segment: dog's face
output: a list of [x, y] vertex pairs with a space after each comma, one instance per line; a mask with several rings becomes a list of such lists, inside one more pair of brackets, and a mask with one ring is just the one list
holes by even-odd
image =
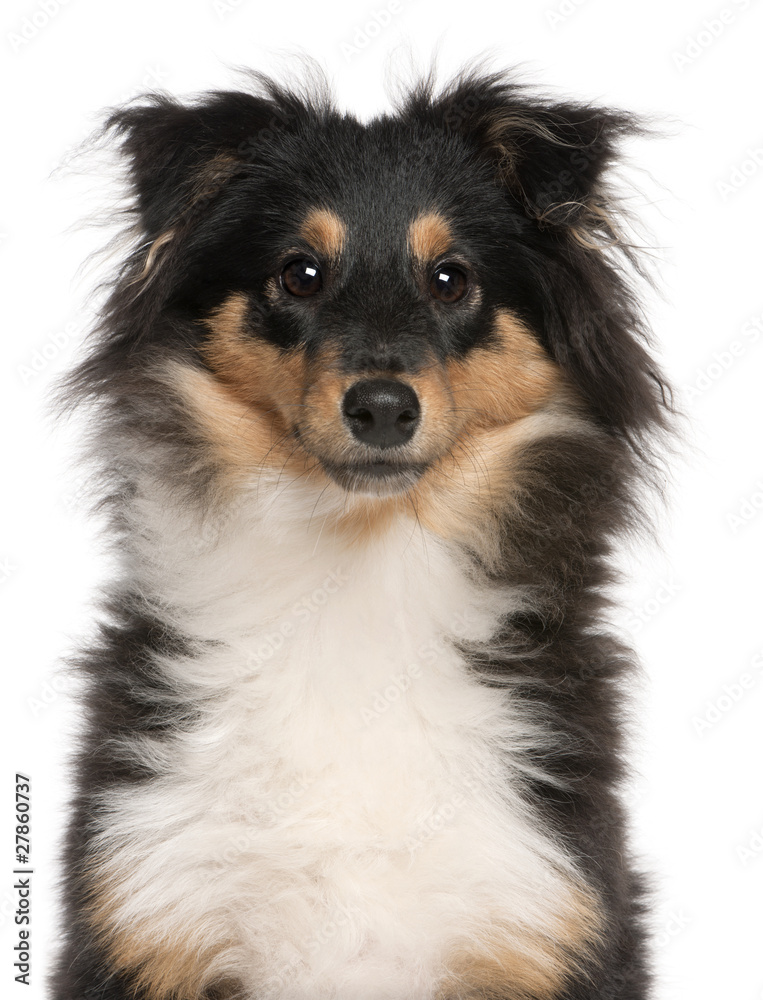
[[467, 78], [437, 100], [422, 89], [397, 114], [362, 123], [269, 86], [270, 98], [223, 94], [192, 108], [165, 101], [119, 113], [113, 123], [125, 135], [142, 222], [148, 240], [135, 257], [137, 300], [143, 299], [143, 343], [160, 351], [167, 380], [225, 463], [247, 476], [269, 467], [326, 480], [353, 494], [408, 494], [429, 478], [491, 463], [500, 435], [531, 414], [550, 409], [585, 412], [618, 431], [635, 427], [654, 403], [645, 357], [631, 336], [628, 298], [592, 244], [612, 234], [599, 182], [626, 119], [597, 109], [534, 104], [498, 79]]
[[[295, 463], [303, 451], [343, 489], [378, 494], [406, 491], [432, 466], [480, 430], [504, 426], [540, 408], [560, 385], [561, 373], [521, 318], [521, 219], [481, 164], [470, 164], [466, 147], [447, 157], [447, 142], [435, 133], [418, 142], [410, 127], [369, 128], [345, 122], [335, 124], [328, 136], [306, 134], [292, 150], [289, 163], [278, 162], [250, 184], [243, 178], [229, 193], [236, 205], [233, 222], [220, 233], [219, 242], [203, 250], [189, 291], [207, 329], [198, 349], [210, 371], [262, 426], [270, 445], [265, 462], [280, 466], [286, 449]], [[202, 303], [198, 283], [214, 271], [221, 287], [207, 280]]]

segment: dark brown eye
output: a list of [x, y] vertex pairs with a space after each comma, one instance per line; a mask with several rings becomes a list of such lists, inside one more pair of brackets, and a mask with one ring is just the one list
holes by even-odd
[[468, 280], [465, 272], [460, 268], [454, 265], [444, 264], [437, 268], [431, 278], [429, 288], [430, 294], [437, 300], [447, 304], [456, 302], [463, 298], [468, 288]]
[[306, 258], [302, 258], [290, 261], [284, 268], [281, 274], [281, 284], [284, 289], [293, 295], [303, 297], [314, 295], [322, 288], [322, 280], [320, 270], [314, 262]]

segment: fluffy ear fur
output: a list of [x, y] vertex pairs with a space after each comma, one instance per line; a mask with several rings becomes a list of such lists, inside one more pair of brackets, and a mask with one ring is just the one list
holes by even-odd
[[478, 146], [482, 154], [492, 162], [498, 180], [514, 195], [528, 217], [545, 226], [554, 227], [572, 226], [588, 213], [598, 214], [596, 206], [601, 197], [598, 187], [606, 168], [615, 159], [621, 138], [641, 131], [634, 117], [621, 112], [582, 104], [546, 102], [530, 94], [524, 86], [514, 83], [503, 74], [486, 75], [464, 74], [441, 94], [433, 98], [433, 81], [429, 78], [406, 101], [406, 110], [417, 117], [427, 114], [448, 131], [459, 133]]
[[[305, 94], [282, 86], [261, 73], [248, 73], [250, 90], [202, 93], [194, 102], [182, 103], [164, 94], [147, 94], [135, 103], [115, 111], [105, 123], [104, 134], [121, 142], [121, 151], [127, 161], [132, 192], [132, 214], [145, 240], [130, 259], [125, 274], [133, 285], [155, 275], [156, 265], [161, 262], [163, 271], [171, 270], [172, 256], [184, 239], [206, 224], [211, 206], [230, 190], [236, 180], [256, 177], [258, 164], [269, 161], [286, 134], [304, 129], [331, 114], [331, 101], [326, 80], [315, 66], [309, 66], [302, 85]], [[202, 243], [214, 233], [204, 232], [199, 237]]]
[[606, 168], [614, 160], [620, 139], [635, 130], [636, 126], [627, 116], [602, 109], [570, 104], [560, 104], [547, 107], [525, 107], [520, 115], [510, 108], [499, 106], [486, 111], [483, 125], [485, 146], [498, 158], [500, 180], [517, 196], [528, 216], [542, 225], [553, 227], [570, 227], [591, 224], [595, 227], [607, 224], [605, 197], [599, 186]]
[[401, 109], [412, 118], [462, 137], [489, 166], [518, 213], [530, 222], [521, 231], [531, 283], [538, 290], [537, 307], [531, 319], [550, 354], [565, 368], [601, 422], [636, 443], [641, 436], [663, 425], [669, 393], [644, 346], [647, 339], [639, 309], [626, 275], [640, 266], [615, 220], [623, 214], [606, 186], [607, 167], [618, 157], [621, 140], [644, 131], [638, 120], [624, 113], [592, 105], [546, 102], [503, 74], [481, 75], [477, 72], [461, 75], [442, 93], [435, 96], [432, 78], [425, 80]]
[[185, 224], [192, 209], [217, 194], [227, 182], [240, 173], [253, 161], [258, 139], [277, 115], [278, 109], [269, 100], [240, 93], [213, 94], [202, 103], [188, 106], [162, 95], [149, 95], [142, 103], [115, 112], [106, 123], [106, 129], [122, 139], [122, 150], [128, 160], [136, 207], [142, 227], [150, 239], [158, 239], [172, 227]]

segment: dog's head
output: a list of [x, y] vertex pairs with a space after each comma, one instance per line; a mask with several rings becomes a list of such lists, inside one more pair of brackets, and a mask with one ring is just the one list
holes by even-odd
[[337, 111], [320, 91], [312, 100], [262, 80], [259, 94], [216, 93], [186, 106], [161, 96], [117, 112], [109, 123], [121, 136], [128, 156], [142, 237], [113, 296], [108, 337], [99, 356], [99, 385], [125, 383], [126, 365], [158, 372], [226, 462], [251, 473], [269, 465], [320, 474], [349, 491], [381, 495], [408, 491], [431, 470], [467, 455], [475, 441], [493, 442], [524, 418], [544, 410], [581, 415], [615, 437], [635, 439], [659, 419], [661, 381], [640, 340], [638, 314], [613, 254], [623, 253], [603, 179], [621, 138], [635, 127], [625, 115], [588, 106], [542, 102], [500, 75], [465, 74], [438, 95], [427, 81], [391, 113], [364, 124]]

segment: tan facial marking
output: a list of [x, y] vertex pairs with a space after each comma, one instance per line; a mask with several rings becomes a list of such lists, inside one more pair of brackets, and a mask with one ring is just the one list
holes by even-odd
[[304, 389], [306, 361], [301, 351], [283, 351], [247, 332], [248, 301], [243, 294], [234, 294], [209, 319], [210, 335], [201, 350], [213, 373], [179, 363], [167, 366], [165, 378], [186, 406], [227, 472], [250, 476], [263, 467], [288, 468], [299, 473], [314, 469], [315, 464], [292, 439], [292, 431], [299, 413]]
[[347, 231], [347, 227], [334, 211], [324, 208], [313, 208], [307, 215], [300, 229], [300, 236], [320, 254], [330, 260], [338, 258], [344, 247]]
[[286, 426], [293, 426], [295, 419], [294, 412], [301, 402], [306, 378], [306, 361], [302, 351], [295, 349], [285, 351], [252, 334], [247, 328], [248, 300], [244, 294], [237, 293], [230, 296], [208, 321], [210, 335], [202, 347], [201, 353], [218, 379], [228, 386], [237, 398]]
[[267, 418], [237, 398], [233, 392], [208, 373], [189, 366], [177, 364], [167, 367], [165, 379], [185, 405], [219, 465], [225, 479], [251, 478], [264, 468], [290, 469], [298, 474], [312, 470], [314, 465], [291, 441], [286, 431], [275, 421]]
[[470, 431], [509, 424], [541, 408], [562, 385], [563, 380], [559, 368], [546, 354], [532, 333], [510, 312], [501, 310], [494, 325], [492, 342], [483, 347], [474, 348], [465, 358], [447, 363], [448, 374], [456, 406], [463, 414], [466, 429]]
[[326, 352], [324, 362], [314, 378], [305, 395], [306, 410], [303, 416], [302, 437], [307, 447], [336, 462], [340, 462], [348, 449], [349, 437], [341, 411], [342, 401], [348, 388], [357, 380], [357, 376], [342, 371], [335, 359]]
[[[432, 463], [420, 481], [403, 496], [379, 497], [348, 496], [336, 527], [360, 538], [402, 510], [439, 535], [468, 543], [489, 561], [498, 554], [498, 513], [514, 503], [515, 471], [511, 456], [520, 448], [528, 429], [551, 419], [543, 410], [570, 395], [563, 375], [520, 321], [507, 311], [498, 314], [490, 343], [472, 350], [465, 358], [442, 365], [433, 357], [417, 371], [398, 376], [380, 371], [378, 377], [400, 377], [414, 388], [421, 403], [421, 425], [407, 449], [408, 460]], [[282, 350], [258, 337], [250, 328], [248, 297], [239, 292], [231, 296], [208, 320], [209, 336], [201, 349], [210, 371], [175, 362], [164, 375], [187, 406], [218, 459], [223, 475], [234, 481], [252, 477], [266, 467], [282, 470], [324, 485], [331, 481], [320, 465], [319, 457], [340, 465], [358, 460], [359, 450], [342, 417], [342, 401], [348, 388], [364, 374], [344, 372], [337, 353], [328, 348], [309, 361], [301, 349]]]
[[408, 241], [409, 251], [419, 264], [425, 264], [432, 263], [449, 251], [453, 242], [450, 228], [447, 221], [440, 213], [433, 211], [421, 214], [411, 222], [408, 231]]
[[571, 395], [563, 375], [529, 331], [508, 310], [498, 314], [491, 343], [472, 350], [465, 358], [446, 363], [457, 437], [452, 447], [432, 466], [411, 493], [421, 523], [439, 535], [464, 541], [489, 561], [497, 554], [498, 532], [497, 511], [506, 511], [512, 502], [514, 464], [512, 458], [526, 438], [563, 424], [565, 417], [543, 413], [548, 404], [563, 403]]
[[[517, 493], [525, 483], [525, 476], [519, 474], [518, 459], [525, 445], [549, 435], [569, 432], [578, 422], [563, 378], [559, 376], [559, 389], [552, 388], [556, 376], [552, 373], [548, 395], [541, 393], [542, 403], [536, 411], [527, 413], [528, 406], [507, 405], [502, 413], [500, 405], [490, 412], [458, 410], [459, 396], [447, 398], [437, 375], [443, 370], [433, 365], [421, 378], [409, 377], [409, 381], [423, 400], [423, 410], [430, 418], [434, 436], [427, 442], [441, 457], [433, 463], [420, 480], [407, 494], [378, 498], [356, 497], [346, 508], [343, 518], [345, 529], [360, 533], [384, 526], [393, 515], [413, 516], [421, 526], [442, 537], [464, 543], [489, 565], [499, 561], [502, 541], [502, 520], [514, 506], [520, 515], [520, 501]], [[478, 392], [487, 391], [483, 381], [478, 383]]]
[[480, 555], [488, 566], [496, 560], [500, 550], [500, 534], [499, 509], [505, 514], [511, 501], [510, 460], [515, 430], [511, 427], [481, 432], [457, 444], [431, 467], [411, 491], [410, 502], [421, 525], [441, 537], [463, 543]]

